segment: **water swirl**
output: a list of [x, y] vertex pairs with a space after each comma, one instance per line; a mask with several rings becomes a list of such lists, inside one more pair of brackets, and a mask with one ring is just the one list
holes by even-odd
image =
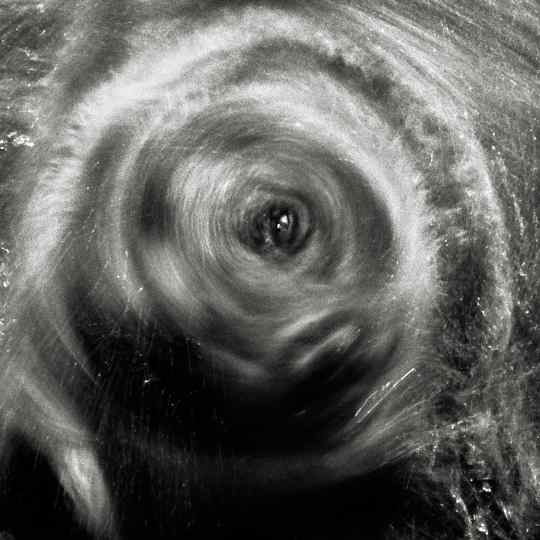
[[[200, 475], [216, 485], [238, 468], [247, 477], [238, 484], [290, 485], [300, 475], [309, 484], [328, 484], [356, 477], [418, 451], [430, 436], [428, 409], [456, 370], [483, 374], [496, 354], [508, 347], [514, 298], [508, 251], [509, 237], [492, 164], [477, 130], [477, 110], [471, 100], [471, 87], [480, 88], [468, 51], [449, 40], [438, 48], [431, 34], [388, 8], [319, 1], [286, 7], [246, 2], [227, 8], [135, 2], [117, 20], [90, 8], [71, 29], [90, 24], [86, 41], [71, 33], [48, 82], [55, 95], [45, 103], [36, 159], [24, 169], [36, 174], [18, 226], [18, 273], [11, 301], [14, 331], [3, 368], [10, 381], [5, 393], [9, 409], [32, 411], [16, 422], [27, 437], [40, 440], [80, 511], [99, 529], [113, 512], [105, 479], [88, 441], [101, 438], [96, 455], [106, 462], [117, 449], [180, 472], [176, 478], [190, 477], [188, 434], [193, 431]], [[471, 359], [461, 326], [474, 328], [478, 339]], [[457, 303], [468, 308], [455, 325], [451, 314]], [[92, 31], [105, 33], [108, 39], [92, 40]], [[224, 465], [215, 456], [229, 452]]]

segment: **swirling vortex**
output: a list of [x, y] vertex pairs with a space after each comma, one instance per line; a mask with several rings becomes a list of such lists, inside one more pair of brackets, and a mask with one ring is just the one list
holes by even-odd
[[[347, 382], [332, 405], [342, 415], [331, 438], [340, 450], [323, 454], [321, 476], [339, 477], [358, 474], [415, 449], [410, 439], [429, 393], [430, 375], [438, 360], [434, 345], [446, 288], [468, 264], [461, 254], [474, 252], [485, 301], [486, 347], [504, 349], [511, 309], [504, 226], [482, 148], [474, 133], [470, 109], [453, 78], [433, 64], [425, 41], [405, 26], [353, 7], [318, 2], [287, 10], [257, 6], [220, 11], [219, 16], [184, 22], [155, 20], [145, 12], [129, 32], [130, 58], [105, 81], [84, 92], [82, 100], [49, 124], [44, 139], [56, 140], [22, 223], [24, 276], [43, 311], [54, 313], [52, 326], [65, 351], [91, 373], [73, 325], [73, 307], [64, 300], [78, 290], [79, 312], [90, 312], [100, 319], [99, 330], [117, 328], [151, 342], [156, 324], [168, 336], [186, 335], [200, 346], [202, 370], [219, 370], [238, 395], [266, 403], [277, 402], [322, 369], [347, 373]], [[305, 237], [300, 248], [290, 253], [258, 251], [251, 242], [253, 219], [272, 204], [294, 210]], [[466, 65], [457, 50], [449, 50], [444, 66]]]

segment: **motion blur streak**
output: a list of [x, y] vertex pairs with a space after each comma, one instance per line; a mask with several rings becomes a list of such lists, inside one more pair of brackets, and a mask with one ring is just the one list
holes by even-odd
[[[0, 410], [7, 467], [21, 440], [45, 458], [89, 535], [126, 538], [142, 527], [159, 537], [197, 533], [198, 506], [281, 494], [321, 492], [352, 481], [360, 493], [372, 472], [390, 469], [414, 476], [402, 493], [433, 492], [433, 509], [357, 526], [372, 538], [533, 538], [540, 486], [532, 401], [538, 336], [532, 329], [537, 319], [538, 168], [540, 25], [538, 4], [524, 0], [510, 3], [443, 1], [231, 1], [109, 1], [35, 3], [34, 8], [61, 28], [56, 45], [41, 51], [51, 65], [30, 97], [38, 102], [32, 146], [21, 153], [13, 215], [13, 278], [6, 304], [0, 371]], [[160, 489], [142, 496], [145, 476]]]

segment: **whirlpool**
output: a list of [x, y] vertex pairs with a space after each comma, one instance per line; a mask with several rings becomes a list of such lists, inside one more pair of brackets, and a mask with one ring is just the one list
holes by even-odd
[[0, 3], [0, 396], [0, 538], [157, 538], [529, 540], [540, 537], [539, 373], [540, 327], [540, 6], [536, 0], [228, 0], [5, 0]]

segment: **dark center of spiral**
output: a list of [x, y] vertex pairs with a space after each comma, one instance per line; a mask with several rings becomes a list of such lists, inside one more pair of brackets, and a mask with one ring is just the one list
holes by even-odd
[[256, 214], [249, 225], [250, 229], [249, 237], [253, 248], [259, 253], [264, 254], [281, 253], [289, 255], [293, 254], [300, 250], [305, 244], [307, 237], [306, 223], [301, 223], [300, 215], [297, 210], [291, 205], [284, 203], [273, 203]]

